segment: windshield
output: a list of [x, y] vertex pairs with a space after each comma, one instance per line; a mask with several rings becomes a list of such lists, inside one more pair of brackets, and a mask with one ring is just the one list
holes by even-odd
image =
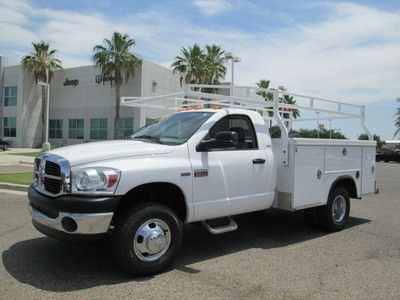
[[178, 113], [171, 116], [158, 122], [157, 121], [147, 126], [141, 128], [132, 135], [131, 138], [136, 139], [143, 140], [156, 143], [172, 145], [178, 145], [187, 141], [214, 112], [195, 111], [197, 112], [190, 112]]

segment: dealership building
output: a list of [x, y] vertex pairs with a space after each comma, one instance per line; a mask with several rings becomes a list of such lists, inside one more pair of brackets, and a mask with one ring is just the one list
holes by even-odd
[[[93, 65], [56, 70], [50, 86], [49, 121], [49, 141], [54, 148], [72, 144], [109, 139], [113, 139], [115, 108], [115, 89], [110, 87], [109, 78], [102, 78], [100, 69]], [[7, 66], [7, 59], [0, 56], [0, 127], [1, 139], [9, 142], [12, 147], [41, 147], [41, 92], [30, 73], [24, 71], [21, 65]], [[182, 90], [179, 76], [168, 69], [143, 59], [141, 66], [129, 80], [121, 88], [121, 96], [150, 96], [178, 91]], [[143, 108], [121, 107], [118, 138], [124, 138], [132, 134], [132, 132], [161, 115], [163, 112]]]

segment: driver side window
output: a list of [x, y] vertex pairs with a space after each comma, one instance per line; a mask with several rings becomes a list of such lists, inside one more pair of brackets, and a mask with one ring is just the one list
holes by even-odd
[[257, 141], [255, 131], [252, 123], [249, 117], [245, 115], [230, 115], [225, 117], [213, 125], [209, 132], [203, 140], [210, 140], [215, 139], [216, 134], [219, 132], [228, 131], [232, 131], [237, 133], [238, 137], [238, 147], [234, 150], [245, 150], [258, 149]]

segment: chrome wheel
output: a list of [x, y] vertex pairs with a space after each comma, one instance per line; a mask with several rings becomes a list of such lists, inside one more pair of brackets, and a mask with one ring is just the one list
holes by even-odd
[[342, 195], [338, 195], [334, 200], [332, 206], [332, 215], [333, 219], [336, 223], [340, 223], [345, 218], [346, 214], [347, 207], [346, 200]]
[[152, 262], [157, 260], [163, 256], [167, 251], [170, 245], [171, 241], [171, 234], [170, 229], [167, 223], [160, 219], [150, 219], [141, 225], [137, 231], [135, 235], [133, 246], [135, 253], [139, 259], [145, 262]]

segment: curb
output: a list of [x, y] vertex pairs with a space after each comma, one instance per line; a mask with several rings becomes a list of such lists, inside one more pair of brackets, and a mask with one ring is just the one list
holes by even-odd
[[27, 192], [29, 188], [29, 186], [27, 185], [14, 184], [10, 183], [0, 182], [0, 189], [6, 189], [16, 191], [20, 191]]
[[22, 161], [21, 159], [20, 164], [32, 165], [32, 167], [34, 163], [29, 161]]

